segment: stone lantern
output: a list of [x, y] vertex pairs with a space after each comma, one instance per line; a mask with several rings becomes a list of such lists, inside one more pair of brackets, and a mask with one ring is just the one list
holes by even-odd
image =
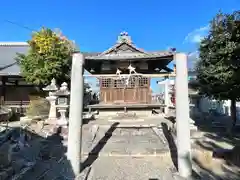
[[45, 98], [49, 101], [50, 105], [49, 115], [48, 117], [47, 124], [55, 124], [56, 122], [57, 115], [56, 114], [56, 100], [57, 98], [55, 94], [58, 89], [57, 85], [56, 84], [56, 80], [54, 78], [51, 80], [51, 84], [47, 86], [44, 89], [43, 87], [43, 91], [48, 92], [48, 96]]
[[58, 125], [62, 127], [67, 127], [68, 123], [68, 121], [66, 117], [66, 113], [68, 108], [69, 108], [69, 97], [70, 93], [68, 89], [68, 85], [65, 81], [61, 86], [59, 90], [57, 91], [55, 95], [58, 97], [57, 104], [57, 109], [60, 114], [60, 116], [57, 122]]

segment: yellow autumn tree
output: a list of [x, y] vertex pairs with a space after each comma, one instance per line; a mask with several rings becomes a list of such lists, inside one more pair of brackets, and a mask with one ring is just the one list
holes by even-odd
[[29, 46], [29, 50], [27, 54], [18, 54], [16, 59], [20, 66], [21, 70], [21, 74], [25, 79], [29, 83], [37, 85], [44, 85], [49, 84], [52, 78], [56, 79], [57, 83], [61, 83], [65, 81], [69, 81], [70, 77], [71, 55], [74, 49], [73, 43], [64, 36], [57, 33], [48, 28], [41, 28], [38, 32], [34, 32], [31, 39], [28, 42]]

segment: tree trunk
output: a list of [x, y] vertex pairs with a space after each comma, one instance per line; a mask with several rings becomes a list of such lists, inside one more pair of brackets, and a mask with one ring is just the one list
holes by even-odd
[[237, 119], [236, 108], [236, 101], [237, 100], [233, 99], [231, 101], [231, 105], [230, 109], [231, 107], [231, 111], [232, 125], [232, 129], [235, 127]]

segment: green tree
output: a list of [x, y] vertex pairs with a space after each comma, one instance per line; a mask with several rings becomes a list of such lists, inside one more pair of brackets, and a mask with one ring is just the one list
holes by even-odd
[[233, 122], [233, 127], [236, 123], [236, 101], [240, 99], [240, 11], [235, 11], [234, 13], [228, 14], [220, 12], [214, 17], [210, 24], [209, 34], [201, 41], [199, 50], [200, 54], [196, 69], [197, 73], [197, 78], [200, 86], [199, 87], [200, 92], [208, 97], [213, 98], [219, 100], [231, 100], [231, 114]]
[[25, 79], [29, 83], [37, 85], [44, 85], [49, 84], [52, 78], [55, 78], [58, 84], [59, 84], [65, 81], [69, 82], [70, 77], [71, 55], [74, 48], [73, 43], [63, 36], [58, 34], [47, 28], [42, 28], [41, 30], [32, 34], [32, 38], [28, 42], [29, 46], [30, 46], [29, 50], [27, 54], [18, 54], [16, 59], [20, 66], [21, 70], [21, 74]]

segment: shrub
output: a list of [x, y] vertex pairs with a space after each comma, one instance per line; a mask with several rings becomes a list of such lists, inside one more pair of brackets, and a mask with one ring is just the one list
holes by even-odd
[[49, 113], [50, 106], [48, 101], [46, 99], [42, 98], [37, 98], [39, 99], [31, 100], [28, 109], [27, 107], [26, 115], [30, 117], [43, 116], [47, 116]]

